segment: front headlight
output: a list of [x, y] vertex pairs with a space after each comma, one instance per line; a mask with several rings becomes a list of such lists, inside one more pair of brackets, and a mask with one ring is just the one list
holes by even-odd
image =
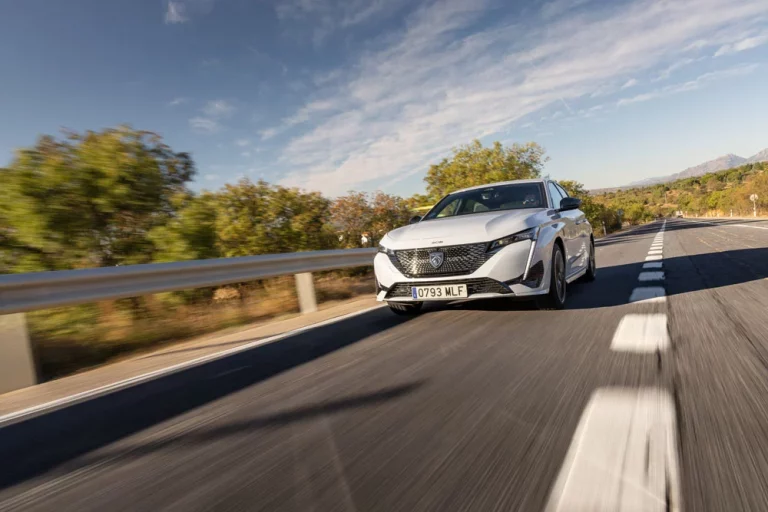
[[488, 252], [494, 252], [514, 243], [526, 240], [534, 241], [537, 239], [539, 228], [535, 227], [491, 242], [488, 249]]

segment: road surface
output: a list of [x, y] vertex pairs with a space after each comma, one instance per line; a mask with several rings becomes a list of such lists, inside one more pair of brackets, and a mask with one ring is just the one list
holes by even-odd
[[[767, 511], [768, 503], [768, 222], [672, 219], [660, 236], [661, 221], [599, 242], [597, 281], [570, 285], [567, 310], [548, 312], [500, 301], [432, 308], [414, 319], [401, 319], [382, 309], [69, 408], [0, 429], [0, 510], [92, 511], [229, 510], [329, 511], [572, 510], [601, 493], [616, 511], [641, 499], [651, 503], [641, 510]], [[641, 445], [640, 459], [631, 449]]]

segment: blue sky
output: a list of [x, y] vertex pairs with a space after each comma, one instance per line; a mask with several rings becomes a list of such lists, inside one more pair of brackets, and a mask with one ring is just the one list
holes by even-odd
[[175, 150], [192, 152], [199, 169], [194, 188], [214, 189], [243, 176], [340, 195], [348, 190], [380, 190], [405, 195], [422, 191], [425, 170], [456, 146], [473, 140], [541, 143], [550, 155], [545, 172], [558, 179], [577, 179], [591, 188], [625, 184], [646, 177], [668, 174], [730, 152], [747, 157], [768, 146], [768, 2], [764, 0], [552, 0], [530, 1], [470, 0], [283, 0], [26, 0], [0, 5], [0, 113], [0, 166], [10, 161], [15, 147], [31, 145], [40, 133], [56, 133], [62, 126], [85, 131], [125, 123], [162, 134]]

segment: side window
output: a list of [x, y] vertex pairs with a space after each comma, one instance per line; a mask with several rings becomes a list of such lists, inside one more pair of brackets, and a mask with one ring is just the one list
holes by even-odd
[[553, 182], [549, 182], [548, 187], [549, 191], [552, 201], [553, 208], [557, 209], [560, 207], [560, 203], [563, 197], [560, 192], [556, 186]]
[[556, 184], [556, 185], [562, 196], [564, 198], [570, 197], [563, 187], [558, 184]]

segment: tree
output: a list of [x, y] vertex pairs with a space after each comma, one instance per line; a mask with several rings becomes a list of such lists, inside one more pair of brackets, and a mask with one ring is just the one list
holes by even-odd
[[477, 139], [470, 144], [454, 149], [452, 157], [430, 167], [424, 180], [427, 185], [427, 194], [432, 201], [437, 201], [445, 195], [458, 189], [487, 183], [539, 177], [543, 166], [547, 159], [543, 148], [536, 143], [516, 144], [506, 148], [499, 142], [495, 142], [492, 147], [486, 148]]
[[370, 202], [371, 214], [371, 235], [377, 242], [388, 232], [399, 227], [405, 226], [413, 215], [405, 200], [399, 196], [389, 195], [379, 191], [374, 194]]
[[195, 196], [191, 194], [183, 194], [175, 198], [177, 213], [169, 219], [167, 223], [150, 230], [149, 237], [155, 247], [154, 262], [166, 262], [213, 258], [220, 256], [217, 245], [216, 224], [216, 195], [206, 192], [199, 196]]
[[222, 254], [228, 257], [289, 252], [332, 248], [335, 244], [332, 235], [327, 225], [330, 217], [329, 202], [318, 193], [305, 193], [297, 189], [271, 185], [263, 181], [255, 183], [243, 178], [235, 185], [227, 185], [217, 196], [217, 214], [216, 218], [217, 244]]
[[82, 134], [68, 132], [60, 141], [51, 136], [42, 136], [35, 146], [18, 150], [10, 166], [0, 171], [0, 188], [3, 192], [3, 199], [0, 203], [0, 215], [8, 225], [0, 234], [0, 245], [5, 254], [12, 254], [20, 258], [10, 271], [50, 270], [150, 262], [155, 248], [147, 235], [152, 229], [165, 223], [174, 214], [175, 208], [172, 198], [188, 192], [186, 185], [196, 172], [189, 154], [173, 152], [157, 134], [122, 126], [97, 132], [89, 131]]
[[373, 210], [369, 204], [367, 194], [360, 192], [349, 191], [348, 195], [339, 197], [331, 204], [331, 221], [334, 228], [340, 238], [340, 243], [344, 248], [362, 247], [361, 240], [364, 233], [368, 233], [371, 229], [373, 218]]

